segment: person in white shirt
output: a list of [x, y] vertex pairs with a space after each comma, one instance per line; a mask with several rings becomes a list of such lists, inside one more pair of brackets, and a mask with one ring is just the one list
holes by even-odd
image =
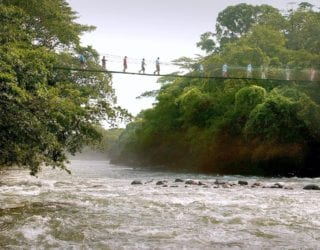
[[156, 74], [160, 75], [160, 58], [158, 57], [155, 63], [156, 65], [156, 71], [155, 69], [154, 74], [158, 73]]
[[223, 77], [227, 77], [228, 75], [228, 65], [225, 63], [222, 68], [222, 75]]
[[250, 62], [247, 67], [247, 78], [251, 78], [252, 76], [252, 66]]

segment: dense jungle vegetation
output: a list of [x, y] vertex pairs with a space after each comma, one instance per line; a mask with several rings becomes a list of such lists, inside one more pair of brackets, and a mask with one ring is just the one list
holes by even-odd
[[317, 71], [314, 81], [258, 80], [258, 75], [248, 80], [216, 79], [160, 78], [162, 85], [161, 90], [144, 94], [155, 95], [156, 101], [153, 107], [140, 113], [133, 122], [129, 124], [120, 136], [111, 153], [114, 162], [128, 163], [143, 166], [165, 166], [169, 169], [188, 170], [224, 174], [320, 176], [320, 55], [320, 12], [312, 5], [302, 1], [297, 9], [281, 12], [277, 9], [267, 5], [255, 6], [244, 4], [228, 7], [218, 15], [215, 31], [203, 33], [197, 46], [206, 52], [207, 56], [194, 59], [190, 58], [182, 58], [175, 60], [177, 64], [189, 70], [189, 74], [197, 74], [197, 69], [200, 63], [204, 65], [204, 75], [214, 73], [217, 67], [220, 71], [224, 63], [245, 67], [250, 63], [256, 68], [264, 65], [270, 68], [271, 74], [281, 76], [284, 68], [289, 67], [300, 74], [306, 74], [301, 79], [307, 79], [311, 66]]
[[101, 120], [106, 119], [112, 123], [118, 118], [127, 118], [126, 112], [120, 108], [115, 106], [114, 92], [112, 88], [110, 75], [102, 73], [62, 71], [57, 71], [54, 66], [80, 66], [79, 59], [80, 54], [85, 54], [87, 67], [100, 70], [98, 53], [92, 47], [81, 47], [80, 42], [80, 35], [84, 32], [90, 32], [94, 27], [79, 24], [75, 22], [77, 15], [70, 7], [65, 0], [0, 0], [0, 154], [0, 168], [17, 167], [28, 167], [33, 175], [37, 173], [41, 166], [48, 165], [65, 169], [66, 154], [78, 152], [84, 145], [95, 144], [102, 136], [97, 129]]

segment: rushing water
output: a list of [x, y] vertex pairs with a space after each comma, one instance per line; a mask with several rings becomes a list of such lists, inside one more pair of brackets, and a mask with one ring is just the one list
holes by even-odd
[[[308, 191], [301, 188], [306, 184], [314, 183], [319, 185], [320, 179], [263, 179], [234, 176], [219, 177], [215, 176], [154, 172], [112, 165], [105, 161], [81, 161], [73, 160], [71, 164], [72, 176], [57, 170], [44, 171], [38, 178], [28, 176], [26, 172], [11, 171], [0, 179], [0, 249], [320, 249], [320, 191]], [[237, 185], [227, 188], [215, 188], [214, 182], [217, 178], [233, 183], [240, 179], [249, 181], [249, 187]], [[278, 181], [291, 189], [251, 188], [250, 184], [257, 181], [267, 186]], [[201, 180], [208, 186], [188, 185], [173, 182], [176, 178]], [[167, 187], [155, 184], [159, 180], [168, 180]], [[134, 186], [130, 184], [134, 180], [140, 180], [146, 184]]]

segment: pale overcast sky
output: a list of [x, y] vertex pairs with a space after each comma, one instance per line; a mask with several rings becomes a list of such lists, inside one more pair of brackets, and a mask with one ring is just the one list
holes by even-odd
[[[159, 56], [161, 62], [167, 62], [182, 56], [192, 56], [202, 53], [196, 46], [201, 34], [207, 31], [213, 31], [217, 14], [230, 5], [245, 3], [257, 5], [268, 4], [282, 10], [287, 9], [291, 6], [303, 1], [285, 0], [191, 0], [163, 0], [157, 1], [145, 0], [68, 0], [71, 6], [79, 15], [79, 23], [97, 26], [96, 31], [83, 36], [82, 41], [83, 45], [92, 45], [101, 54], [119, 55], [114, 62], [107, 62], [110, 70], [121, 70], [121, 58], [125, 55], [129, 57], [128, 66], [128, 71], [138, 72], [140, 66], [134, 58], [139, 60], [144, 57], [148, 60], [146, 69], [148, 73], [154, 71], [153, 61]], [[153, 100], [149, 99], [135, 100], [143, 91], [158, 89], [160, 85], [156, 83], [156, 77], [131, 76], [123, 75], [114, 75], [113, 83], [118, 99], [118, 104], [127, 109], [135, 115], [143, 109], [151, 107]], [[308, 0], [309, 3], [320, 6], [320, 0]], [[161, 68], [165, 71], [170, 69]]]

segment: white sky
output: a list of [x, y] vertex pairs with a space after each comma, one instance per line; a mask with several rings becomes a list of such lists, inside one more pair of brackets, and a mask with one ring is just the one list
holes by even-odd
[[[93, 25], [97, 27], [96, 31], [82, 36], [83, 45], [91, 45], [101, 54], [119, 55], [119, 61], [125, 55], [129, 57], [128, 64], [128, 71], [137, 72], [140, 68], [140, 64], [134, 64], [133, 58], [140, 59], [144, 57], [147, 61], [146, 73], [154, 72], [153, 62], [159, 56], [161, 62], [169, 62], [184, 55], [192, 57], [196, 54], [203, 54], [196, 46], [201, 34], [207, 31], [213, 31], [217, 14], [230, 5], [238, 4], [243, 2], [256, 5], [268, 4], [282, 10], [290, 7], [294, 1], [298, 3], [304, 1], [284, 0], [215, 0], [162, 0], [158, 1], [146, 0], [67, 0], [73, 9], [79, 13], [79, 23]], [[134, 115], [147, 108], [151, 107], [154, 100], [151, 98], [135, 99], [143, 92], [160, 88], [160, 84], [156, 83], [157, 77], [136, 76], [128, 75], [113, 75], [113, 85], [115, 89], [119, 105], [127, 109]], [[107, 70], [122, 70], [122, 62], [107, 62]], [[309, 3], [319, 6], [320, 0], [308, 0]], [[161, 68], [165, 70], [168, 74], [170, 69]]]

